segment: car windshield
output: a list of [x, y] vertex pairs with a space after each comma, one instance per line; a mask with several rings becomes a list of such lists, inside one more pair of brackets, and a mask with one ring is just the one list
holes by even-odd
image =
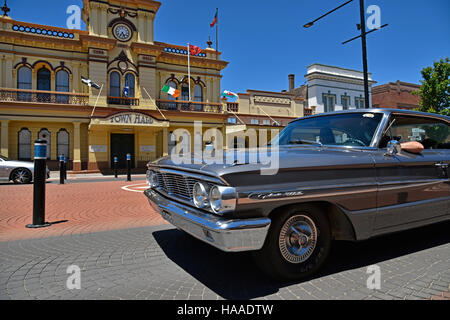
[[6, 161], [8, 161], [8, 158], [4, 157], [5, 156], [0, 155], [0, 159]]
[[355, 146], [366, 147], [370, 146], [383, 115], [380, 113], [353, 113], [337, 114], [308, 118], [293, 122], [286, 127], [270, 144], [287, 145], [316, 144], [321, 145], [344, 146]]

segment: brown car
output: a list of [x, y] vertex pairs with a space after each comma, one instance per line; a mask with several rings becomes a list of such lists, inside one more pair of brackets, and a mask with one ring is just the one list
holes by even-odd
[[150, 203], [166, 220], [195, 237], [227, 252], [253, 251], [259, 267], [271, 275], [280, 278], [297, 279], [314, 273], [325, 262], [332, 240], [346, 240], [359, 241], [380, 235], [444, 221], [450, 220], [450, 187], [448, 166], [450, 162], [450, 117], [411, 111], [383, 109], [364, 109], [316, 115], [292, 121], [267, 147], [278, 160], [278, 172], [274, 175], [261, 174], [264, 164], [249, 161], [254, 150], [246, 150], [244, 160], [226, 164], [189, 164], [177, 165], [168, 157], [149, 163], [148, 180], [150, 187], [145, 193]]

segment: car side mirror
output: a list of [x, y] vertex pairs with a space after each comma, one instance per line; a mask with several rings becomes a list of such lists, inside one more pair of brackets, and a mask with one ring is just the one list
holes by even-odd
[[385, 155], [389, 156], [393, 156], [401, 152], [402, 148], [402, 147], [399, 141], [395, 140], [392, 140], [388, 142], [387, 147], [387, 152]]

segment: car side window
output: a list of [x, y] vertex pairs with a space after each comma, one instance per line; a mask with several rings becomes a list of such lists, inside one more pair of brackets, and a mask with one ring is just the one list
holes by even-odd
[[422, 143], [425, 149], [450, 149], [450, 127], [448, 123], [442, 120], [431, 118], [408, 116], [392, 116], [390, 123], [392, 123], [391, 127], [385, 134], [380, 144], [380, 147], [385, 147], [390, 140], [396, 140], [402, 143], [404, 142], [415, 141]]

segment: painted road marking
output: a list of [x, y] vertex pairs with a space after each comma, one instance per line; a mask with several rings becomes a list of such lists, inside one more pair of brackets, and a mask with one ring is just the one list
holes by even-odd
[[138, 183], [140, 184], [135, 184], [122, 187], [121, 189], [126, 191], [142, 193], [147, 189], [149, 188], [147, 183]]

